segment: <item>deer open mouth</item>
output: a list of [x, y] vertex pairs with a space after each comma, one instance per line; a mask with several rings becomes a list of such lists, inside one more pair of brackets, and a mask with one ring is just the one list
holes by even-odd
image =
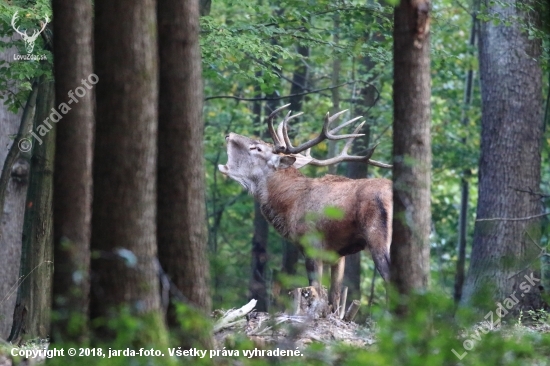
[[218, 165], [218, 168], [221, 173], [225, 175], [228, 175], [229, 171], [229, 169], [227, 165], [220, 165], [222, 164]]

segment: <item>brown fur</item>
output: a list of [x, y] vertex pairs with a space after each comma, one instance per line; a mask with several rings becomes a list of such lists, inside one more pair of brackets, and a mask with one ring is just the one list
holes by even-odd
[[341, 256], [356, 253], [368, 247], [372, 254], [378, 269], [386, 280], [389, 274], [383, 264], [378, 262], [388, 255], [391, 236], [392, 202], [392, 182], [386, 179], [366, 179], [354, 180], [339, 176], [327, 175], [321, 178], [307, 178], [294, 168], [273, 171], [267, 179], [267, 196], [260, 201], [263, 214], [281, 235], [297, 244], [300, 237], [312, 229], [305, 221], [305, 217], [308, 212], [322, 216], [324, 208], [328, 206], [338, 207], [345, 213], [342, 220], [323, 218], [319, 219], [314, 228], [323, 234], [324, 239], [321, 245], [322, 249], [334, 251]]

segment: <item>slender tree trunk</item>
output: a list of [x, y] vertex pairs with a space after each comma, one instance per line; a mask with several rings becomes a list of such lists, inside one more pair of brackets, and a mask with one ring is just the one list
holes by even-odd
[[49, 117], [50, 110], [54, 105], [54, 83], [42, 77], [38, 90], [34, 127], [34, 131], [41, 131], [41, 142], [35, 141], [32, 152], [30, 176], [23, 230], [23, 244], [20, 271], [21, 284], [19, 288], [13, 319], [12, 328], [7, 341], [17, 344], [22, 341], [38, 337], [45, 338], [50, 334], [51, 291], [53, 268], [53, 214], [52, 209], [54, 160], [55, 150], [55, 129], [40, 129], [44, 120]]
[[[338, 85], [340, 81], [341, 62], [340, 57], [337, 53], [333, 58], [331, 80], [332, 86]], [[332, 114], [334, 114], [340, 111], [340, 91], [338, 87], [331, 90]], [[337, 12], [334, 17], [333, 43], [338, 47], [340, 36], [339, 34], [340, 30], [340, 17]], [[337, 141], [333, 140], [329, 140], [327, 143], [328, 149], [327, 158], [331, 158], [335, 156], [337, 152]], [[328, 166], [328, 174], [336, 174], [338, 165], [336, 164]], [[335, 3], [339, 4], [340, 0]]]
[[[394, 110], [393, 165], [393, 192], [394, 206], [393, 233], [391, 251], [391, 281], [400, 295], [405, 295], [426, 289], [428, 285], [430, 265], [429, 258], [429, 238], [431, 222], [430, 205], [431, 142], [430, 137], [430, 109], [429, 2], [402, 0], [394, 11], [394, 84], [393, 88]], [[396, 308], [398, 314], [406, 313], [406, 305]]]
[[55, 341], [84, 341], [87, 335], [88, 325], [91, 215], [92, 193], [92, 147], [94, 124], [94, 108], [93, 87], [98, 81], [93, 74], [92, 49], [92, 0], [53, 0], [52, 7], [55, 15], [54, 30], [55, 82], [58, 110], [62, 110], [61, 103], [70, 101], [69, 93], [76, 90], [80, 94], [83, 89], [86, 93], [78, 99], [78, 103], [71, 103], [71, 110], [67, 112], [57, 126], [54, 184], [54, 255], [53, 310], [52, 335]]
[[211, 10], [211, 6], [212, 0], [199, 0], [200, 16], [205, 16], [209, 15]]
[[[310, 52], [309, 47], [301, 45], [297, 46], [297, 51], [303, 58], [303, 60], [297, 60], [295, 64], [294, 69], [290, 94], [295, 96], [289, 99], [290, 106], [290, 110], [294, 111], [295, 113], [302, 110], [303, 99], [304, 95], [295, 95], [303, 92], [308, 89], [308, 80], [309, 76], [307, 64]], [[296, 268], [300, 255], [300, 251], [298, 247], [285, 239], [282, 239], [283, 253], [282, 272], [291, 275], [296, 274]]]
[[262, 214], [259, 203], [254, 202], [254, 230], [252, 240], [252, 251], [251, 268], [252, 272], [249, 287], [249, 298], [258, 300], [256, 307], [257, 311], [262, 311], [267, 312], [269, 309], [269, 300], [267, 292], [267, 282], [265, 276], [267, 262], [268, 258], [267, 249], [269, 227], [268, 223]]
[[[348, 287], [348, 291], [347, 295], [349, 300], [361, 299], [361, 293], [360, 289], [361, 279], [361, 259], [362, 251], [354, 254], [346, 256], [343, 284]], [[353, 179], [358, 179], [367, 178], [368, 168], [368, 164], [362, 163], [348, 162], [346, 169], [346, 177]], [[359, 155], [368, 145], [370, 138], [370, 129], [367, 124], [365, 131], [361, 131], [366, 135], [356, 139], [352, 149], [352, 155]]]
[[[93, 271], [90, 312], [92, 319], [116, 317], [121, 307], [128, 307], [132, 314], [147, 324], [132, 341], [132, 345], [167, 344], [167, 335], [161, 308], [159, 288], [156, 230], [157, 119], [158, 85], [156, 3], [152, 0], [96, 0], [95, 5], [95, 64], [99, 81], [97, 85], [97, 114], [93, 177], [94, 181], [91, 247], [99, 256], [91, 261]], [[104, 334], [102, 338], [114, 336], [102, 328], [97, 331]]]
[[[211, 301], [209, 289], [209, 270], [207, 236], [205, 221], [205, 175], [203, 159], [202, 89], [201, 62], [199, 43], [199, 4], [197, 0], [158, 0], [158, 6], [160, 71], [159, 96], [158, 218], [159, 261], [177, 288], [189, 301], [206, 315], [211, 311]], [[173, 328], [180, 328], [173, 302], [168, 309], [168, 324]], [[180, 334], [178, 338], [187, 345], [191, 345], [192, 338]], [[203, 340], [203, 345], [206, 349], [212, 343], [208, 340]]]
[[[265, 277], [265, 268], [268, 260], [267, 251], [269, 228], [268, 223], [261, 212], [259, 203], [254, 202], [254, 214], [251, 259], [251, 274], [249, 284], [249, 299], [255, 299], [258, 301], [256, 305], [256, 310], [266, 312], [270, 310], [269, 297], [267, 291], [267, 285]], [[254, 117], [254, 123], [257, 135], [264, 140], [267, 131], [262, 119], [262, 105], [261, 101], [254, 101], [252, 109]], [[254, 88], [256, 97], [261, 97], [261, 89], [259, 86]], [[259, 72], [257, 76], [262, 76]]]
[[[454, 291], [454, 300], [458, 303], [462, 296], [462, 289], [464, 282], [465, 274], [467, 227], [469, 192], [469, 185], [470, 169], [466, 168], [462, 173], [461, 184], [461, 199], [459, 217], [459, 229], [458, 252], [457, 268], [456, 273]], [[467, 126], [469, 122], [466, 111], [470, 107], [473, 91], [474, 71], [471, 67], [467, 72], [465, 80], [465, 85], [464, 102], [461, 121], [464, 126]], [[476, 16], [473, 14], [469, 46], [474, 47], [476, 42], [477, 24]], [[466, 144], [466, 138], [462, 142]]]
[[[482, 97], [482, 113], [481, 152], [479, 167], [479, 194], [470, 267], [464, 288], [464, 302], [494, 308], [494, 300], [502, 300], [516, 292], [519, 302], [508, 312], [516, 313], [523, 309], [537, 308], [541, 305], [540, 294], [539, 249], [532, 241], [537, 244], [540, 236], [540, 222], [538, 218], [527, 220], [481, 220], [495, 218], [519, 218], [541, 214], [540, 198], [519, 190], [539, 191], [541, 158], [540, 151], [542, 128], [542, 76], [539, 61], [541, 53], [541, 43], [539, 39], [529, 37], [521, 27], [530, 21], [530, 26], [540, 26], [539, 13], [524, 13], [518, 6], [518, 1], [507, 0], [499, 3], [485, 3], [486, 8], [490, 15], [509, 21], [509, 25], [504, 21], [497, 23], [485, 22], [480, 25], [479, 51]], [[529, 289], [520, 285], [526, 281], [525, 276], [538, 279], [528, 281]], [[526, 1], [521, 8], [534, 5], [534, 1]], [[478, 295], [483, 295], [487, 303], [481, 303]]]

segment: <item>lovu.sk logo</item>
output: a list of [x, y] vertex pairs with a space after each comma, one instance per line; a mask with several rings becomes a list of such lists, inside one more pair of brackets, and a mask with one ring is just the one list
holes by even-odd
[[35, 30], [32, 35], [28, 35], [26, 31], [22, 32], [16, 25], [17, 17], [18, 12], [15, 12], [12, 18], [11, 23], [12, 26], [15, 31], [22, 36], [23, 42], [24, 40], [26, 50], [29, 54], [33, 52], [35, 42], [40, 34], [43, 32], [49, 22], [48, 16], [45, 16], [45, 22], [41, 22], [41, 28], [39, 31]]

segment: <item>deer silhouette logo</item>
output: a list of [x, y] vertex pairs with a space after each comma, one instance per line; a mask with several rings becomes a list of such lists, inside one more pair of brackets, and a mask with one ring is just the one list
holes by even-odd
[[16, 26], [16, 22], [18, 18], [17, 13], [19, 12], [15, 12], [12, 18], [11, 23], [12, 26], [15, 31], [22, 36], [24, 43], [25, 41], [25, 46], [27, 53], [32, 53], [34, 46], [35, 42], [40, 34], [43, 32], [49, 22], [48, 16], [45, 17], [45, 22], [41, 22], [41, 28], [39, 31], [35, 30], [32, 35], [28, 35], [26, 29], [24, 32], [20, 31], [18, 27]]

